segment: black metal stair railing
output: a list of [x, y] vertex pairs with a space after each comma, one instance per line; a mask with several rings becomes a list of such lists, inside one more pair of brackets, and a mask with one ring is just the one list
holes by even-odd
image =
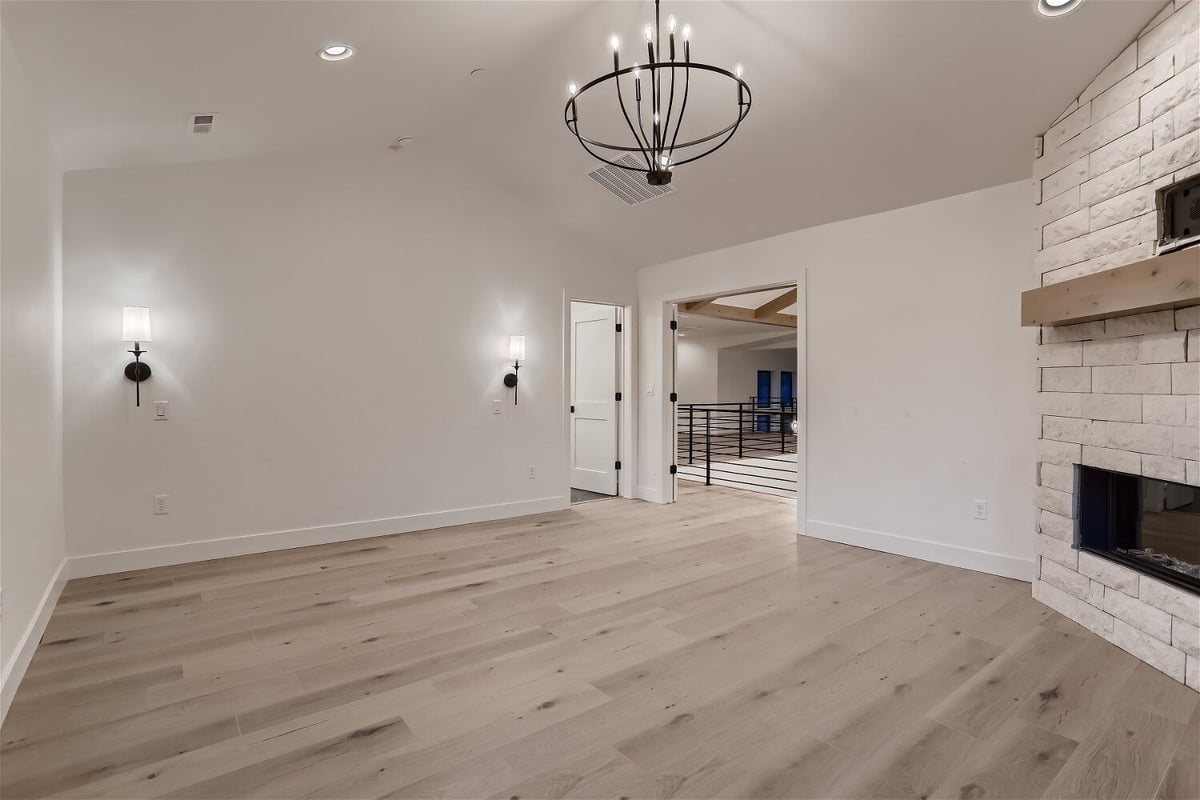
[[796, 486], [796, 437], [792, 425], [796, 417], [796, 400], [788, 398], [772, 398], [765, 403], [762, 399], [754, 398], [746, 402], [679, 404], [676, 435], [680, 477], [697, 480], [702, 476], [707, 486], [715, 480], [724, 485], [734, 485], [751, 489], [794, 493]]

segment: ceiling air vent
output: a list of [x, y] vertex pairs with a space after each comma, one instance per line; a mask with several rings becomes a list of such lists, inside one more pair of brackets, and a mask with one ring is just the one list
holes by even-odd
[[192, 133], [195, 134], [207, 134], [211, 132], [214, 122], [215, 114], [195, 114], [190, 116]]
[[639, 171], [632, 171], [605, 164], [589, 173], [591, 179], [630, 206], [640, 204], [675, 192], [673, 185], [653, 186], [647, 183], [644, 161], [631, 154], [626, 154], [615, 160]]

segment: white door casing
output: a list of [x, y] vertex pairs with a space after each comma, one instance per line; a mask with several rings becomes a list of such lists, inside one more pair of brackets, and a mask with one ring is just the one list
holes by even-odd
[[679, 422], [677, 396], [678, 354], [678, 304], [671, 304], [668, 326], [670, 331], [670, 379], [668, 399], [668, 413], [671, 436], [673, 444], [671, 452], [670, 464], [671, 476], [669, 502], [675, 502], [678, 497], [678, 476], [675, 470], [679, 462], [678, 453], [679, 444], [677, 431]]
[[598, 304], [571, 302], [571, 365], [570, 400], [573, 410], [571, 417], [571, 487], [615, 496], [618, 488], [618, 404], [616, 398], [618, 383], [618, 307]]

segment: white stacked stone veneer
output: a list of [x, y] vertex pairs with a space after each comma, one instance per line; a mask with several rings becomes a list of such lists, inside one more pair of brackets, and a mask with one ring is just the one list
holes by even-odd
[[[1032, 590], [1036, 598], [1190, 687], [1200, 690], [1200, 597], [1075, 548], [1075, 465], [1080, 464], [1200, 486], [1200, 306], [1042, 329], [1038, 355], [1042, 420], [1036, 493], [1038, 570]], [[1200, 0], [1171, 0], [1131, 45], [1100, 73], [1043, 137], [1041, 155], [1034, 162], [1037, 240], [1035, 261], [1043, 286], [1152, 257], [1157, 236], [1156, 193], [1160, 188], [1200, 172]]]

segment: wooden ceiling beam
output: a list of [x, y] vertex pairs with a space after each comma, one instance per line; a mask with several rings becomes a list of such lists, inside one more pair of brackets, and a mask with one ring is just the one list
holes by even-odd
[[702, 308], [712, 303], [719, 298], [715, 297], [710, 297], [682, 304], [681, 310], [688, 312], [695, 312], [697, 309]]
[[711, 302], [699, 308], [682, 308], [685, 313], [721, 319], [773, 325], [782, 327], [797, 328], [797, 319], [795, 315], [778, 313], [771, 313], [762, 317], [756, 317], [756, 309], [724, 305]]
[[794, 305], [797, 301], [797, 289], [794, 287], [777, 297], [765, 303], [754, 310], [754, 317], [759, 320], [776, 313], [789, 306]]
[[[771, 291], [771, 290], [740, 291], [699, 298], [695, 300], [678, 303], [678, 311], [694, 313], [698, 310], [715, 303], [721, 299], [762, 292]], [[785, 289], [784, 293], [756, 309], [751, 310], [758, 312], [760, 316], [768, 316], [796, 302], [796, 288]], [[790, 300], [782, 301], [790, 296]]]

